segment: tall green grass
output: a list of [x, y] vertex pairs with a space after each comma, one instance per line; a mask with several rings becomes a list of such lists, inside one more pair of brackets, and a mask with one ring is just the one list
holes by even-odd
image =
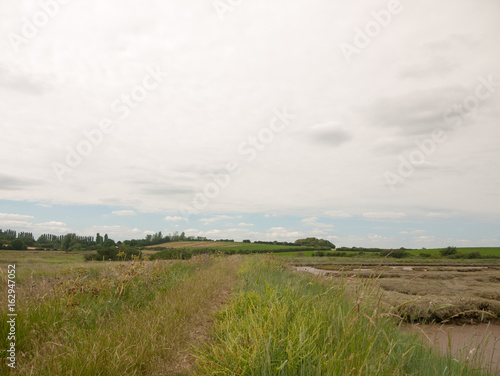
[[424, 345], [418, 336], [402, 332], [392, 317], [380, 312], [378, 291], [370, 285], [371, 281], [360, 281], [359, 287], [354, 294], [347, 291], [345, 281], [336, 280], [326, 285], [308, 275], [298, 275], [287, 270], [284, 265], [269, 258], [253, 257], [240, 276], [245, 281], [239, 295], [223, 310], [218, 314], [211, 342], [197, 350], [198, 367], [195, 374], [202, 375], [406, 375], [480, 375], [487, 374], [449, 356], [441, 356]]
[[[12, 374], [28, 374], [34, 370], [36, 375], [94, 375], [101, 374], [106, 375], [135, 373], [141, 369], [148, 357], [130, 357], [130, 348], [142, 341], [142, 328], [151, 326], [155, 323], [146, 321], [156, 301], [179, 284], [201, 266], [199, 263], [133, 262], [124, 264], [115, 264], [100, 268], [94, 267], [80, 267], [70, 268], [50, 280], [42, 276], [28, 279], [18, 286], [18, 297], [16, 334], [17, 368]], [[0, 310], [0, 338], [2, 349], [7, 345], [7, 312], [3, 306]], [[13, 371], [6, 366], [5, 351], [0, 356], [0, 374], [7, 374]], [[148, 351], [150, 341], [139, 353]], [[122, 338], [126, 332], [129, 338]]]

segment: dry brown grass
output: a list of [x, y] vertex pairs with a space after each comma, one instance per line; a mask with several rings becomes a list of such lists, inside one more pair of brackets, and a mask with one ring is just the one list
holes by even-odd
[[[189, 347], [205, 340], [207, 329], [211, 322], [212, 314], [228, 297], [234, 285], [241, 257], [237, 256], [222, 258], [211, 256], [199, 256], [187, 261], [170, 261], [111, 263], [95, 263], [56, 265], [47, 264], [39, 267], [35, 272], [28, 270], [25, 278], [18, 280], [18, 307], [20, 323], [16, 330], [19, 338], [18, 369], [11, 374], [27, 375], [136, 375], [140, 374], [157, 375], [182, 375], [189, 371], [195, 363]], [[4, 284], [6, 276], [0, 273], [0, 279]], [[30, 263], [23, 263], [19, 271], [27, 267]], [[5, 310], [0, 310], [0, 314], [5, 318]], [[5, 328], [5, 324], [2, 328], [2, 339]]]
[[373, 278], [383, 291], [382, 300], [394, 313], [401, 316], [407, 321], [444, 322], [448, 321], [477, 322], [496, 321], [500, 319], [500, 271], [497, 266], [483, 267], [466, 267], [462, 265], [432, 266], [422, 266], [414, 267], [406, 264], [403, 266], [385, 266], [368, 270], [352, 269], [331, 275], [334, 279], [343, 275], [349, 277], [355, 285], [357, 279]]
[[166, 299], [165, 304], [175, 311], [181, 311], [186, 319], [183, 325], [172, 328], [171, 337], [172, 346], [164, 361], [160, 361], [151, 366], [151, 375], [182, 375], [189, 374], [195, 364], [195, 359], [191, 350], [191, 346], [197, 346], [208, 340], [208, 332], [213, 320], [213, 313], [219, 309], [221, 305], [227, 301], [235, 286], [237, 273], [241, 260], [241, 256], [231, 256], [207, 269], [199, 272], [191, 279], [174, 291], [171, 297]]

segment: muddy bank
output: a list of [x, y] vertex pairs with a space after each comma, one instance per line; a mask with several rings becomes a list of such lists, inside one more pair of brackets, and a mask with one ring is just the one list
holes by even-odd
[[347, 281], [351, 284], [361, 283], [365, 278], [371, 278], [381, 291], [381, 302], [385, 309], [401, 317], [406, 321], [411, 322], [429, 323], [433, 322], [446, 323], [482, 323], [500, 320], [500, 266], [458, 265], [453, 266], [408, 264], [375, 266], [357, 264], [343, 265], [317, 265], [295, 265], [295, 270], [310, 273], [328, 278], [348, 277]]
[[401, 326], [406, 330], [420, 333], [427, 343], [433, 346], [443, 353], [450, 353], [456, 358], [478, 364], [483, 368], [492, 370], [494, 374], [500, 374], [500, 325], [485, 324], [475, 325], [427, 325], [405, 324]]

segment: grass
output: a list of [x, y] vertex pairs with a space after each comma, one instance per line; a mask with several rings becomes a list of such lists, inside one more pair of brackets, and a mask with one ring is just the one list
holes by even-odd
[[[426, 347], [418, 335], [406, 335], [385, 307], [383, 295], [392, 292], [383, 283], [398, 278], [352, 278], [348, 275], [327, 279], [293, 272], [286, 262], [296, 256], [280, 258], [273, 256], [196, 256], [187, 261], [82, 262], [79, 254], [55, 252], [22, 251], [0, 253], [0, 276], [2, 287], [7, 285], [5, 273], [9, 262], [16, 261], [17, 369], [12, 370], [6, 366], [5, 352], [0, 352], [0, 374], [13, 375], [263, 375], [405, 375], [482, 375], [474, 358], [466, 364], [447, 356], [441, 356]], [[7, 305], [4, 300], [0, 306], [0, 348], [7, 348]], [[394, 293], [402, 294], [404, 289], [430, 286], [432, 281], [411, 279], [397, 283], [398, 288]], [[485, 287], [489, 274], [479, 276], [456, 270], [452, 273], [470, 277], [466, 283]], [[436, 290], [443, 282], [450, 291], [457, 284], [450, 279], [436, 280]], [[495, 300], [496, 284], [482, 290]]]
[[301, 246], [296, 246], [298, 247], [283, 245], [265, 244], [261, 244], [237, 242], [219, 242], [215, 241], [211, 242], [197, 241], [182, 241], [178, 242], [163, 243], [158, 245], [149, 246], [146, 248], [183, 248], [192, 250], [196, 250], [198, 248], [205, 248], [226, 250], [230, 249], [231, 250], [266, 251], [275, 251], [295, 249], [295, 248], [300, 251]]
[[[106, 263], [100, 268], [89, 263], [87, 267], [75, 266], [54, 278], [41, 275], [32, 276], [18, 285], [17, 328], [17, 368], [14, 372], [6, 366], [5, 352], [1, 354], [0, 374], [25, 375], [99, 375], [182, 374], [183, 370], [175, 358], [179, 356], [186, 357], [186, 353], [178, 355], [180, 351], [189, 349], [188, 339], [195, 343], [194, 333], [201, 333], [207, 319], [206, 310], [216, 304], [230, 290], [235, 278], [237, 259], [220, 259], [212, 257], [197, 257], [191, 260], [182, 262], [148, 262]], [[2, 304], [0, 315], [0, 337], [2, 349], [6, 347], [7, 327], [6, 304]], [[6, 276], [2, 274], [2, 285], [6, 284]]]
[[348, 279], [356, 282], [361, 279], [374, 279], [374, 283], [383, 290], [382, 299], [384, 307], [408, 321], [428, 322], [479, 322], [500, 321], [500, 262], [480, 262], [484, 260], [434, 260], [433, 264], [412, 259], [408, 260], [380, 259], [376, 262], [369, 259], [348, 260], [337, 259], [333, 262], [304, 257], [300, 263], [295, 257], [294, 266], [307, 265], [323, 271], [328, 271], [328, 278], [338, 280], [347, 277], [358, 277]]
[[[465, 247], [461, 248], [457, 248], [458, 252], [466, 254], [478, 251], [483, 256], [500, 256], [500, 247]], [[419, 249], [407, 250], [407, 252], [415, 255], [419, 255], [421, 253], [427, 253], [433, 255], [440, 255], [440, 250], [443, 248], [437, 248], [433, 249]]]
[[361, 281], [354, 297], [347, 292], [344, 281], [336, 281], [326, 285], [307, 275], [298, 275], [286, 270], [283, 263], [274, 261], [269, 258], [253, 257], [249, 265], [242, 271], [241, 276], [245, 282], [238, 296], [224, 310], [220, 311], [211, 342], [197, 349], [198, 362], [197, 375], [427, 375], [481, 375], [487, 373], [474, 368], [474, 363], [464, 364], [449, 356], [442, 356], [425, 346], [419, 337], [402, 332], [391, 318], [379, 311], [378, 292], [371, 285], [371, 280]]

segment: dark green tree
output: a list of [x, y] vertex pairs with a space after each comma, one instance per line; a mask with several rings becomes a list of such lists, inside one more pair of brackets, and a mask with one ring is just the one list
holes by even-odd
[[16, 239], [12, 241], [10, 245], [15, 250], [22, 250], [26, 249], [26, 247], [24, 241], [21, 239]]
[[61, 243], [61, 250], [68, 252], [72, 250], [75, 246], [77, 243], [77, 238], [76, 234], [72, 233], [71, 233], [64, 236]]

